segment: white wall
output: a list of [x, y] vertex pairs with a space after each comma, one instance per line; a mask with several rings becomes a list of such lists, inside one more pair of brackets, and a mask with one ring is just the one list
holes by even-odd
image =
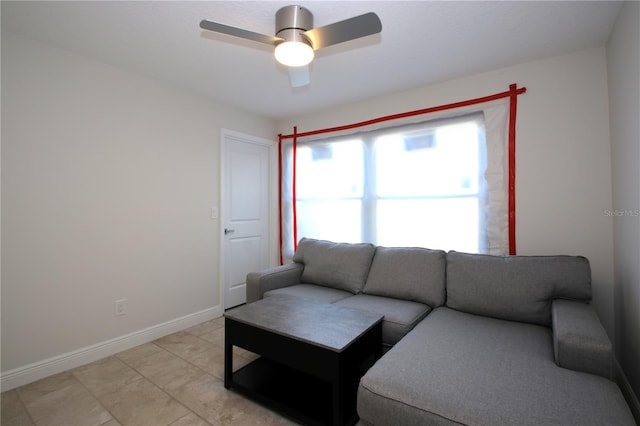
[[[615, 300], [617, 347], [620, 362], [628, 380], [635, 392], [636, 396], [640, 395], [640, 306], [640, 200], [640, 15], [640, 2], [625, 2], [607, 47], [613, 178], [613, 208], [622, 215], [610, 217], [614, 230], [615, 283]], [[640, 420], [640, 409], [636, 400], [637, 415]]]
[[300, 132], [355, 122], [380, 116], [439, 105], [506, 91], [511, 82], [527, 88], [527, 93], [519, 96], [517, 128], [516, 169], [517, 254], [562, 254], [583, 255], [591, 260], [594, 304], [609, 334], [613, 339], [613, 273], [612, 222], [602, 213], [611, 207], [611, 173], [605, 48], [597, 48], [455, 80], [406, 92], [333, 108], [322, 112], [285, 120], [279, 123], [279, 132], [289, 134], [296, 124]]
[[[2, 40], [2, 369], [3, 373], [202, 311], [220, 313], [218, 270], [219, 243], [218, 222], [211, 220], [210, 208], [219, 204], [219, 148], [221, 127], [274, 140], [276, 133], [273, 121], [220, 105], [181, 90], [41, 44], [3, 33]], [[128, 299], [126, 316], [114, 317], [114, 300]]]

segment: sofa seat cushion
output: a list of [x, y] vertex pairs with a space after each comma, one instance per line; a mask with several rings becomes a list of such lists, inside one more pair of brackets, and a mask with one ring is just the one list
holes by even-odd
[[445, 284], [446, 252], [439, 250], [432, 250], [424, 248], [390, 247], [377, 247], [363, 293], [374, 295], [391, 297], [399, 299], [410, 300], [436, 307], [443, 305], [445, 300]]
[[472, 425], [634, 425], [633, 419], [620, 390], [615, 383], [602, 377], [566, 369], [555, 365], [551, 330], [547, 327], [472, 315], [443, 307], [435, 310], [377, 362], [360, 381], [357, 404], [359, 415], [363, 423], [379, 425], [457, 424]]
[[336, 304], [346, 307], [372, 312], [384, 315], [382, 326], [382, 335], [383, 345], [388, 346], [393, 346], [421, 321], [431, 310], [429, 306], [420, 303], [409, 301], [385, 297], [375, 296], [364, 294], [360, 294], [339, 300]]
[[305, 283], [310, 283], [334, 288], [356, 294], [361, 291], [367, 278], [375, 250], [375, 246], [367, 243], [350, 244], [346, 243], [338, 243], [307, 238], [302, 238], [294, 255], [293, 261], [304, 264], [301, 280]]
[[338, 301], [347, 297], [353, 296], [353, 294], [349, 292], [328, 287], [321, 286], [313, 284], [299, 284], [272, 290], [264, 293], [264, 297], [285, 296], [302, 298], [303, 299], [327, 303], [333, 303]]

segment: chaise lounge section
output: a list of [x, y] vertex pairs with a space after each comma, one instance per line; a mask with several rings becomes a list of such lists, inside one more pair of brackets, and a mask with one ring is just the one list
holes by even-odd
[[351, 244], [302, 239], [291, 264], [247, 275], [247, 302], [266, 297], [289, 297], [292, 304], [299, 298], [333, 303], [383, 314], [383, 345], [386, 352], [362, 378], [358, 389], [357, 408], [361, 424], [370, 425], [530, 425], [635, 425], [630, 411], [613, 377], [613, 353], [611, 344], [590, 302], [591, 294], [591, 274], [588, 259], [576, 256], [490, 256], [414, 248], [378, 247], [368, 244]]
[[591, 306], [587, 302], [590, 297], [590, 268], [586, 258], [565, 256], [537, 257], [504, 257], [473, 255], [451, 252], [447, 256], [447, 305], [435, 310], [371, 368], [361, 380], [358, 397], [358, 410], [362, 424], [445, 425], [612, 425], [635, 424], [619, 388], [613, 381], [613, 357], [611, 345]]

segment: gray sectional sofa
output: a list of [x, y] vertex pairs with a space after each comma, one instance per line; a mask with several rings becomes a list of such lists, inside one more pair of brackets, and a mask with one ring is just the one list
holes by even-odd
[[247, 278], [247, 302], [266, 297], [285, 297], [310, 299], [384, 314], [383, 327], [384, 354], [362, 378], [358, 389], [357, 408], [361, 423], [367, 425], [635, 425], [634, 420], [618, 386], [613, 381], [613, 354], [611, 344], [591, 304], [591, 274], [588, 259], [575, 256], [491, 256], [415, 248], [379, 247], [369, 244], [349, 244], [302, 238], [291, 264], [249, 274]]

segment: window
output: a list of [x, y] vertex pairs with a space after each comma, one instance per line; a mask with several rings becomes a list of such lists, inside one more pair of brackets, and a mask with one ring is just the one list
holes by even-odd
[[484, 132], [481, 117], [460, 122], [433, 123], [413, 132], [400, 132], [375, 138], [376, 169], [375, 178], [377, 185], [375, 197], [377, 216], [375, 241], [382, 245], [395, 246], [419, 246], [449, 250], [476, 252], [487, 245], [479, 231], [482, 220], [480, 208], [484, 185], [480, 174], [484, 169]]
[[[513, 83], [507, 91], [463, 101], [378, 117], [354, 123], [301, 132], [294, 125], [293, 134], [279, 134], [280, 195], [279, 202], [281, 264], [291, 259], [299, 239], [304, 236], [342, 241], [366, 241], [382, 245], [412, 245], [502, 255], [516, 255], [515, 163], [517, 97], [527, 91]], [[411, 122], [417, 117], [426, 117], [422, 124]], [[384, 129], [380, 127], [394, 122], [396, 127]], [[353, 133], [357, 129], [371, 129], [365, 132]]]
[[487, 185], [484, 178], [486, 166], [486, 147], [483, 113], [367, 132], [325, 140], [297, 142], [297, 167], [296, 198], [298, 236], [349, 242], [367, 242], [388, 246], [418, 246], [436, 249], [483, 252], [487, 250], [486, 211]]

